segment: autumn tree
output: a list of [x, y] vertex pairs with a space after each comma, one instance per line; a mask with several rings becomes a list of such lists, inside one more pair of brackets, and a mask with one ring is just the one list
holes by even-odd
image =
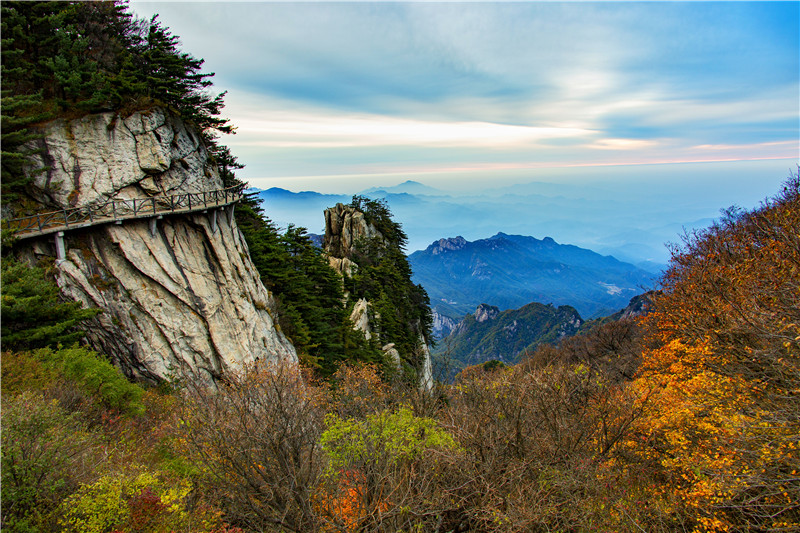
[[212, 390], [207, 383], [188, 381], [186, 391], [188, 403], [182, 415], [183, 437], [187, 444], [186, 454], [202, 469], [202, 483], [224, 510], [230, 523], [255, 531], [317, 531], [319, 523], [314, 507], [314, 494], [324, 472], [320, 439], [324, 426], [326, 391], [307, 382], [296, 364], [277, 363], [251, 366], [240, 372], [229, 372], [226, 381], [217, 385], [217, 390]]
[[753, 211], [727, 209], [721, 220], [707, 229], [686, 234], [683, 244], [673, 248], [671, 265], [662, 281], [662, 292], [654, 298], [654, 312], [648, 319], [650, 349], [646, 351], [637, 382], [658, 387], [662, 392], [641, 429], [641, 439], [648, 444], [642, 453], [658, 464], [695, 517], [697, 530], [732, 530], [789, 531], [800, 527], [800, 412], [797, 395], [800, 385], [800, 188], [800, 179], [795, 175], [785, 182], [782, 192]]

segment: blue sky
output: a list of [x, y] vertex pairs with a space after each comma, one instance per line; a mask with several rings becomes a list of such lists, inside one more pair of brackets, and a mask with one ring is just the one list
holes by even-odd
[[[159, 12], [162, 22], [181, 38], [184, 50], [206, 61], [218, 91], [227, 90], [225, 115], [238, 127], [238, 133], [223, 140], [247, 167], [239, 174], [254, 186], [350, 193], [375, 185], [391, 185], [412, 179], [444, 189], [469, 191], [528, 181], [632, 179], [682, 182], [714, 174], [714, 188], [727, 168], [752, 195], [751, 205], [774, 191], [799, 161], [800, 13], [797, 2], [642, 2], [382, 3], [132, 2], [132, 10], [143, 18]], [[682, 175], [691, 167], [693, 178]]]

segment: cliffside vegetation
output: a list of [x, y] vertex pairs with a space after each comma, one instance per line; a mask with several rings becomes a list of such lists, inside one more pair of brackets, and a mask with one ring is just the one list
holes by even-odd
[[329, 265], [321, 250], [314, 246], [304, 228], [289, 227], [282, 233], [264, 214], [257, 200], [245, 200], [236, 210], [237, 223], [247, 242], [251, 256], [266, 287], [275, 294], [279, 302], [277, 313], [280, 326], [298, 350], [304, 363], [319, 370], [323, 376], [330, 376], [343, 361], [380, 364], [384, 359], [379, 347], [368, 343], [360, 332], [354, 331], [346, 313], [340, 277]]
[[350, 277], [346, 277], [344, 282], [353, 300], [364, 298], [370, 302], [374, 311], [373, 326], [384, 342], [392, 342], [402, 357], [416, 369], [421, 368], [423, 343], [431, 338], [432, 318], [428, 296], [424, 288], [411, 282], [411, 269], [404, 251], [407, 238], [400, 224], [392, 220], [390, 211], [384, 202], [355, 195], [350, 205], [364, 213], [366, 221], [377, 229], [382, 237], [356, 242], [356, 251], [353, 259], [358, 265], [357, 271]]
[[177, 386], [144, 390], [106, 375], [101, 360], [79, 348], [52, 348], [3, 354], [3, 528], [12, 531], [411, 531], [499, 532], [553, 530], [588, 531], [795, 531], [800, 525], [797, 391], [800, 387], [800, 240], [800, 179], [792, 178], [777, 197], [753, 212], [731, 212], [715, 226], [690, 235], [673, 252], [673, 260], [647, 315], [604, 323], [555, 347], [546, 344], [519, 365], [482, 365], [463, 370], [454, 385], [442, 385], [432, 394], [384, 381], [375, 366], [341, 366], [327, 381], [316, 381], [306, 368], [259, 365], [233, 375], [215, 392], [186, 379]]
[[24, 197], [31, 176], [23, 172], [26, 160], [25, 142], [37, 138], [33, 126], [55, 118], [73, 118], [89, 113], [104, 111], [119, 111], [124, 114], [154, 106], [163, 106], [180, 116], [202, 133], [221, 166], [228, 166], [229, 151], [216, 145], [215, 133], [233, 133], [233, 127], [221, 115], [224, 94], [209, 93], [213, 73], [201, 72], [203, 62], [180, 50], [178, 39], [154, 17], [149, 20], [136, 19], [128, 10], [125, 1], [107, 2], [2, 2], [2, 197], [4, 205]]

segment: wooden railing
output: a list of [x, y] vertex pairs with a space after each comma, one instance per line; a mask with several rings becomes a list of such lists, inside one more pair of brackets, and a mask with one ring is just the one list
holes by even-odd
[[111, 200], [101, 204], [44, 213], [2, 221], [2, 228], [13, 230], [15, 238], [22, 239], [68, 230], [95, 225], [132, 219], [145, 218], [166, 214], [187, 213], [226, 206], [238, 202], [242, 197], [242, 186], [235, 186], [230, 188], [211, 191], [144, 198]]

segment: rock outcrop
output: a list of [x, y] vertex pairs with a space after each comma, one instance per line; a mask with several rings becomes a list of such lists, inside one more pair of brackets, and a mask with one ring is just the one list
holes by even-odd
[[494, 319], [499, 315], [500, 311], [498, 307], [485, 304], [480, 304], [477, 308], [474, 314], [475, 320], [479, 323]]
[[325, 210], [325, 232], [323, 247], [331, 260], [331, 266], [341, 273], [348, 273], [355, 265], [352, 259], [356, 252], [358, 242], [376, 239], [385, 244], [385, 238], [373, 225], [368, 223], [363, 212], [353, 207], [338, 203], [335, 207]]
[[[344, 276], [351, 276], [357, 271], [358, 243], [372, 241], [385, 246], [389, 245], [384, 235], [367, 221], [364, 213], [356, 208], [339, 203], [335, 207], [325, 210], [325, 234], [323, 242], [323, 249], [328, 257], [331, 267]], [[383, 338], [376, 332], [376, 328], [372, 321], [380, 320], [380, 316], [375, 313], [368, 299], [361, 298], [354, 302], [350, 318], [354, 329], [362, 332], [367, 340], [375, 339], [383, 343], [382, 350], [400, 369], [402, 365], [402, 355], [397, 349], [393, 339]], [[427, 390], [433, 387], [432, 364], [427, 340], [420, 332], [418, 344], [421, 348], [421, 361], [416, 369], [420, 387]], [[345, 292], [346, 299], [351, 296]], [[421, 329], [416, 325], [416, 330]]]
[[458, 325], [458, 321], [450, 317], [440, 314], [433, 308], [432, 313], [433, 322], [432, 329], [433, 334], [437, 339], [441, 339], [445, 337]]
[[[66, 296], [104, 310], [87, 329], [87, 337], [94, 348], [110, 356], [132, 378], [157, 381], [185, 371], [211, 380], [254, 360], [297, 360], [295, 349], [273, 322], [274, 299], [262, 284], [234, 219], [232, 207], [214, 212], [166, 216], [157, 222], [153, 235], [149, 220], [135, 220], [66, 232], [67, 258], [57, 262], [57, 282]], [[33, 167], [49, 169], [33, 178], [44, 205], [59, 208], [80, 207], [115, 199], [126, 199], [223, 189], [223, 184], [198, 134], [178, 119], [157, 108], [124, 118], [114, 113], [97, 114], [70, 121], [61, 120], [46, 124]], [[28, 251], [34, 255], [53, 255], [48, 239], [41, 238]]]
[[41, 201], [51, 207], [59, 208], [82, 207], [113, 198], [125, 199], [203, 191], [223, 186], [214, 166], [210, 164], [207, 151], [198, 133], [187, 127], [183, 122], [158, 108], [146, 112], [137, 112], [126, 118], [114, 113], [92, 114], [73, 121], [60, 120], [52, 121], [42, 128], [43, 138], [34, 143], [40, 152], [32, 158], [32, 169], [46, 168], [45, 172], [34, 176], [33, 185], [40, 193]]

